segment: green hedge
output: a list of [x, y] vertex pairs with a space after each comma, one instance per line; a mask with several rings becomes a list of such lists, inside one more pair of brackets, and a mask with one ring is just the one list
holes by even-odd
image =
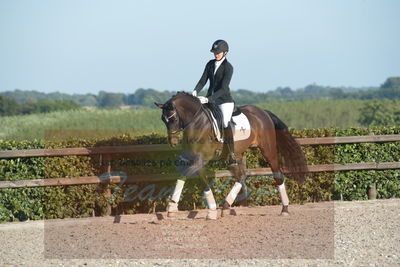
[[[133, 213], [165, 210], [169, 196], [174, 186], [175, 180], [157, 183], [146, 183], [128, 184], [64, 186], [34, 188], [0, 189], [0, 221], [10, 221], [31, 219], [81, 217], [107, 214], [107, 204], [112, 204], [114, 213]], [[290, 179], [286, 181], [288, 194], [292, 203], [299, 203], [337, 199], [350, 200], [358, 200], [367, 199], [367, 189], [373, 183], [377, 183], [378, 198], [400, 197], [400, 170], [386, 170], [384, 171], [353, 171], [330, 173], [310, 173], [305, 184], [299, 185]], [[76, 156], [44, 158], [40, 157], [0, 160], [0, 180], [18, 180], [44, 178], [75, 177], [104, 174], [107, 164], [104, 159], [98, 156]], [[400, 162], [400, 142], [314, 146], [303, 146], [309, 164], [351, 163], [362, 162]], [[166, 143], [165, 136], [153, 135], [138, 137], [123, 135], [109, 139], [93, 139], [89, 140], [71, 139], [60, 141], [39, 141], [21, 142], [0, 140], [0, 150], [105, 146], [119, 146], [137, 144], [155, 144]], [[147, 153], [112, 155], [112, 171], [118, 171], [130, 174], [159, 174], [176, 173], [174, 162], [178, 152]], [[370, 135], [400, 134], [400, 127], [376, 127], [374, 128], [326, 129], [292, 130], [292, 134], [297, 137], [355, 136]], [[247, 179], [250, 194], [248, 201], [250, 205], [281, 204], [272, 177], [256, 176]], [[179, 205], [181, 209], [204, 208], [202, 193], [204, 186], [200, 179], [188, 179]], [[222, 202], [234, 183], [232, 178], [216, 178], [210, 180], [217, 202]], [[258, 149], [251, 149], [246, 152], [248, 168], [266, 167], [268, 163], [262, 158]], [[222, 163], [218, 162], [207, 167], [210, 169], [227, 168]], [[109, 187], [114, 193], [110, 196], [105, 193]]]

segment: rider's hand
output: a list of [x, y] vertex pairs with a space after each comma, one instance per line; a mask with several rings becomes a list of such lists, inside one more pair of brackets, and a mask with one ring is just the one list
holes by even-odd
[[197, 91], [195, 89], [192, 93], [193, 96], [196, 97], [197, 97]]
[[208, 99], [208, 98], [201, 96], [198, 97], [201, 103], [204, 104], [209, 102]]

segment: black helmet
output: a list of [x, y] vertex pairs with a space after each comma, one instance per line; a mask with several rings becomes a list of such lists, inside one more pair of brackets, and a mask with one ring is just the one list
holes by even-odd
[[213, 44], [211, 49], [210, 52], [216, 53], [227, 52], [229, 51], [229, 47], [227, 42], [223, 40], [216, 40]]

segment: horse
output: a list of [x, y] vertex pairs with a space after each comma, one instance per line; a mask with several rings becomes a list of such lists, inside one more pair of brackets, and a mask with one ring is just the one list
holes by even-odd
[[[240, 190], [247, 196], [245, 163], [243, 158], [245, 150], [249, 148], [258, 147], [265, 159], [269, 162], [274, 180], [281, 198], [282, 206], [281, 215], [289, 215], [289, 199], [286, 191], [283, 172], [289, 177], [300, 183], [304, 182], [307, 169], [305, 157], [299, 145], [293, 137], [284, 122], [271, 112], [260, 108], [254, 105], [244, 105], [236, 108], [247, 117], [250, 126], [248, 139], [234, 141], [234, 151], [238, 164], [229, 166], [235, 178], [235, 184], [225, 199], [222, 210], [230, 209]], [[212, 117], [208, 111], [207, 105], [211, 108], [212, 104], [201, 104], [198, 98], [184, 92], [178, 92], [163, 104], [154, 103], [162, 112], [161, 118], [166, 126], [168, 135], [168, 143], [173, 147], [179, 144], [181, 131], [183, 134], [182, 144], [184, 151], [191, 151], [186, 154], [186, 158], [191, 157], [194, 161], [192, 170], [187, 171], [188, 176], [199, 175], [205, 183], [204, 197], [208, 206], [207, 219], [217, 219], [217, 208], [212, 191], [208, 184], [208, 179], [204, 167], [208, 162], [217, 157], [221, 157], [221, 152], [227, 150], [221, 140], [217, 140], [212, 124]], [[171, 216], [178, 211], [178, 202], [186, 179], [178, 179], [170, 202], [167, 207], [167, 216]]]

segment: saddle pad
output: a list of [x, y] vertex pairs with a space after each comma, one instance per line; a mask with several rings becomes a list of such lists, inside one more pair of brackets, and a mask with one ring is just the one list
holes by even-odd
[[238, 141], [248, 139], [250, 136], [251, 131], [250, 124], [248, 119], [244, 113], [239, 113], [241, 114], [237, 116], [233, 116], [232, 119], [235, 125], [234, 126], [234, 141]]
[[[238, 141], [248, 139], [250, 136], [251, 131], [250, 124], [248, 119], [244, 113], [240, 113], [239, 115], [235, 116], [232, 117], [232, 121], [234, 122], [233, 128], [233, 133], [234, 141]], [[216, 138], [218, 142], [223, 142], [219, 128], [217, 127], [217, 123], [215, 118], [211, 112], [211, 115], [213, 120], [213, 124], [212, 124], [214, 132]]]

